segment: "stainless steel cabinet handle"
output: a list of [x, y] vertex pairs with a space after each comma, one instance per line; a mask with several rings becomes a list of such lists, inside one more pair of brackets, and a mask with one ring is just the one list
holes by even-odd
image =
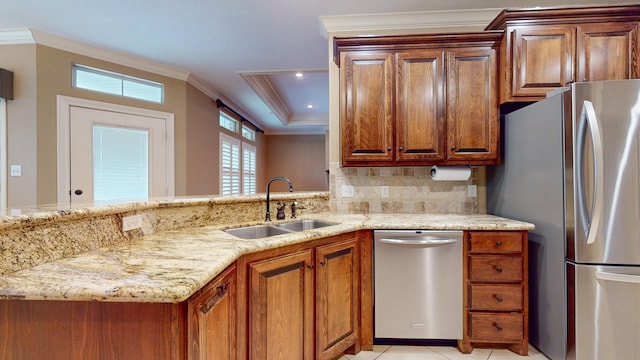
[[417, 238], [383, 238], [379, 240], [380, 242], [393, 245], [398, 245], [417, 246], [428, 247], [441, 246], [454, 243], [458, 241], [457, 239], [434, 237], [419, 237]]
[[595, 272], [595, 277], [600, 280], [603, 280], [616, 282], [631, 283], [640, 284], [640, 276], [636, 275], [624, 274], [613, 273], [603, 272]]

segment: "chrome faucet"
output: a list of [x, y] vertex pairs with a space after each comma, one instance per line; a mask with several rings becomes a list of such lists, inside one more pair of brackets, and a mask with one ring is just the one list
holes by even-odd
[[281, 176], [277, 176], [270, 179], [267, 184], [266, 191], [267, 191], [266, 198], [266, 214], [265, 221], [271, 221], [270, 212], [270, 183], [276, 180], [282, 180], [287, 182], [289, 186], [289, 192], [293, 192], [293, 187], [291, 182], [288, 178]]

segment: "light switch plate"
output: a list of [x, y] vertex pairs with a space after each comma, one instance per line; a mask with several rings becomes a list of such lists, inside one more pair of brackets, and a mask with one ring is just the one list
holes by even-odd
[[11, 165], [10, 168], [10, 176], [17, 177], [17, 176], [21, 176], [21, 165]]
[[389, 187], [387, 186], [381, 186], [380, 191], [381, 189], [381, 197], [385, 198], [389, 197]]
[[141, 215], [134, 215], [130, 216], [126, 216], [122, 218], [122, 225], [123, 231], [128, 231], [140, 228], [142, 228], [142, 219]]
[[468, 185], [468, 196], [471, 197], [477, 197], [477, 186], [475, 185]]

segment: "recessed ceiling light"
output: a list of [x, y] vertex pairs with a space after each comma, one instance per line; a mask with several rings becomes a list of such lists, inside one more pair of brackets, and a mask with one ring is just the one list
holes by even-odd
[[295, 73], [295, 75], [297, 78], [301, 78], [305, 75], [304, 74], [300, 72], [296, 72], [298, 73]]
[[308, 103], [307, 108], [310, 109], [314, 108], [314, 105], [313, 104], [309, 104]]

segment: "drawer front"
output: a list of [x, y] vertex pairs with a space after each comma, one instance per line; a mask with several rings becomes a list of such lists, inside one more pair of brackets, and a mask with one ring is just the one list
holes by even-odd
[[470, 316], [470, 337], [474, 340], [482, 340], [496, 342], [504, 341], [506, 342], [523, 340], [524, 323], [522, 314], [472, 314]]
[[521, 253], [523, 249], [523, 240], [520, 232], [470, 232], [469, 252], [474, 253], [482, 252], [485, 253]]
[[522, 257], [514, 256], [469, 256], [469, 277], [470, 281], [483, 282], [517, 282], [523, 280], [523, 268]]
[[523, 308], [523, 287], [519, 285], [486, 285], [476, 284], [470, 286], [470, 301], [469, 305], [471, 310], [514, 311], [521, 311]]

